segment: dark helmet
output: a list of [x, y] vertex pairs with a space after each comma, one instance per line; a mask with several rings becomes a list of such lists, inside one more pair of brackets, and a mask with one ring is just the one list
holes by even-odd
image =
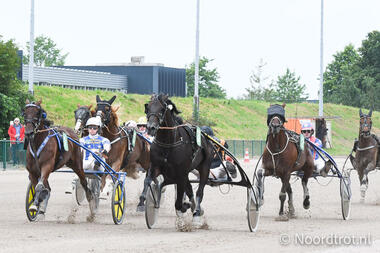
[[202, 131], [206, 133], [207, 135], [214, 136], [213, 129], [212, 131], [211, 127], [207, 126], [202, 126], [200, 127]]

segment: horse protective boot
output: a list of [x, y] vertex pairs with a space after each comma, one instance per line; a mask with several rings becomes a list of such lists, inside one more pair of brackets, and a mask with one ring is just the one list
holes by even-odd
[[161, 198], [161, 194], [162, 186], [164, 182], [164, 176], [161, 174], [157, 176], [155, 182], [156, 180], [156, 186], [154, 190], [156, 191], [157, 195], [156, 194], [157, 198], [157, 203], [158, 207], [160, 206]]

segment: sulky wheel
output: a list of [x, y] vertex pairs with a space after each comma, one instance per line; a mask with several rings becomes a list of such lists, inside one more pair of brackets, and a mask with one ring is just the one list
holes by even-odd
[[344, 173], [342, 177], [341, 179], [340, 177], [340, 189], [341, 203], [342, 215], [344, 220], [348, 220], [350, 215], [351, 201], [351, 181], [349, 176], [345, 176], [348, 174]]
[[148, 191], [147, 192], [145, 208], [145, 217], [147, 226], [150, 230], [153, 227], [158, 217], [159, 207], [157, 207], [158, 205], [158, 189], [156, 185], [153, 181], [149, 187]]
[[125, 214], [125, 189], [122, 182], [117, 181], [114, 186], [111, 203], [112, 214], [114, 223], [117, 225], [122, 224]]
[[26, 206], [26, 214], [29, 221], [34, 221], [37, 219], [37, 215], [38, 211], [29, 211], [30, 206], [31, 206], [35, 199], [35, 188], [31, 182], [29, 182], [29, 184], [27, 188], [26, 197], [25, 208]]
[[77, 179], [75, 180], [75, 184], [74, 188], [75, 187], [74, 191], [75, 195], [75, 199], [78, 205], [81, 205], [85, 198], [85, 191], [82, 186], [79, 179]]
[[259, 204], [258, 206], [257, 202], [257, 196], [258, 198], [257, 191], [256, 192], [256, 196], [253, 192], [252, 188], [247, 188], [247, 213], [248, 225], [251, 232], [255, 232], [257, 230], [260, 216]]

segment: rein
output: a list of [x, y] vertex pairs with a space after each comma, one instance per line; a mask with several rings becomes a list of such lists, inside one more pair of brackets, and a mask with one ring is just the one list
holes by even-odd
[[178, 128], [181, 127], [188, 126], [186, 124], [183, 124], [179, 125], [171, 127], [161, 127], [160, 125], [159, 129], [164, 130], [173, 130]]
[[286, 131], [284, 131], [287, 138], [287, 140], [285, 146], [281, 151], [274, 153], [270, 150], [268, 143], [267, 141], [266, 146], [266, 148], [271, 156], [274, 169], [274, 176], [276, 173], [276, 166], [274, 156], [278, 155], [284, 152], [287, 148], [289, 143], [289, 139], [290, 139]]

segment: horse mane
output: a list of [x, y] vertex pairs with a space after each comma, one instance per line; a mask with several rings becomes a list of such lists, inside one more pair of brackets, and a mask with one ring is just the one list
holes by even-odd
[[113, 121], [116, 126], [119, 126], [117, 113], [116, 113], [119, 109], [121, 107], [117, 106], [111, 106], [111, 114]]

